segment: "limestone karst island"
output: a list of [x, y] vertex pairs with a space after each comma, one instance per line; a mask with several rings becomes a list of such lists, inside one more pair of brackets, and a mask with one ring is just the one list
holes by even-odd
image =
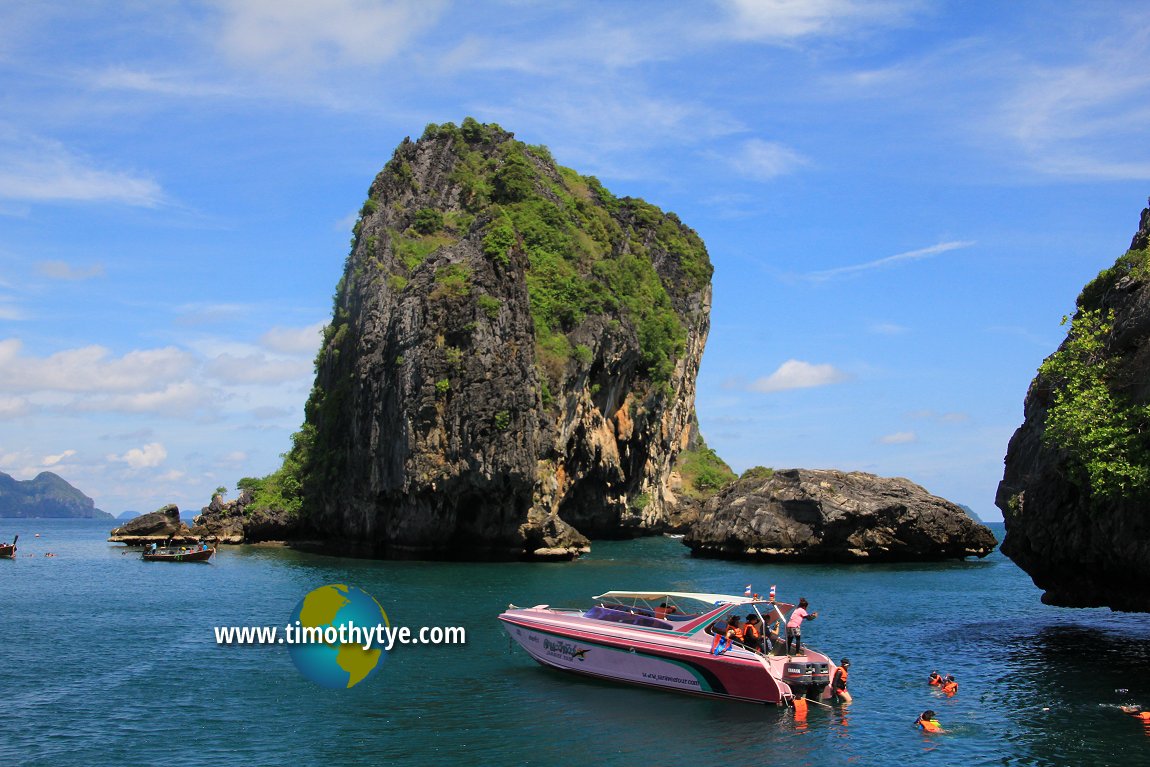
[[500, 126], [468, 120], [427, 127], [419, 141], [405, 140], [371, 185], [354, 228], [353, 239], [315, 365], [316, 375], [303, 420], [281, 469], [268, 477], [242, 479], [233, 502], [216, 496], [189, 530], [169, 513], [135, 520], [112, 535], [122, 541], [172, 535], [242, 542], [287, 538], [335, 552], [367, 556], [468, 559], [571, 559], [589, 550], [592, 540], [681, 532], [693, 552], [706, 556], [832, 561], [932, 560], [987, 555], [997, 543], [988, 529], [954, 505], [907, 481], [860, 473], [750, 470], [740, 481], [702, 439], [694, 412], [696, 378], [708, 333], [712, 268], [703, 240], [679, 218], [639, 199], [615, 196], [596, 179], [556, 164], [546, 147], [526, 145]]

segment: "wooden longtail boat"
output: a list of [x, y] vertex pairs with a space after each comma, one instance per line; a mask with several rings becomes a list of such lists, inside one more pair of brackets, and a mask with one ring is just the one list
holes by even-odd
[[198, 562], [207, 562], [215, 552], [215, 548], [182, 549], [173, 547], [153, 550], [147, 549], [143, 552], [142, 557], [144, 561]]
[[11, 544], [0, 543], [0, 558], [15, 558], [17, 548], [16, 545], [19, 536], [17, 534]]

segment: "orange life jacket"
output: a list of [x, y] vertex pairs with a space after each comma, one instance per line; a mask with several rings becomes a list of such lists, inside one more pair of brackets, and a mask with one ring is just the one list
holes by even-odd
[[921, 729], [927, 732], [938, 732], [941, 728], [941, 724], [936, 720], [926, 720], [919, 718], [918, 723]]
[[1147, 722], [1150, 722], [1150, 711], [1142, 711], [1133, 715]]
[[849, 673], [846, 669], [840, 666], [836, 669], [834, 683], [832, 684], [832, 688], [837, 689], [846, 689]]
[[801, 696], [796, 696], [793, 700], [793, 704], [795, 712], [795, 717], [796, 721], [805, 721], [808, 713], [808, 705], [806, 699]]
[[942, 685], [942, 692], [948, 695], [952, 695], [956, 693], [958, 688], [957, 682], [947, 682]]
[[929, 684], [932, 686], [941, 686], [943, 681], [941, 676], [936, 675], [932, 675], [929, 680]]
[[761, 635], [756, 625], [749, 623], [743, 627], [742, 636], [744, 641], [750, 643], [757, 642]]

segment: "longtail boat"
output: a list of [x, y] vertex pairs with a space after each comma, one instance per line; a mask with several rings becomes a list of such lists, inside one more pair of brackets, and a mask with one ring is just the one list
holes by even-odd
[[169, 548], [147, 549], [141, 554], [144, 561], [198, 562], [207, 562], [215, 552], [215, 548], [200, 547], [194, 549], [186, 547], [167, 547]]
[[17, 534], [14, 538], [11, 544], [0, 543], [0, 558], [15, 558], [17, 548], [16, 544], [19, 536]]

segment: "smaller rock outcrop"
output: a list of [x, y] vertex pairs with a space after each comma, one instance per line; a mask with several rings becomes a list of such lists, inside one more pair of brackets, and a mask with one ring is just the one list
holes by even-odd
[[200, 514], [195, 517], [192, 532], [203, 538], [225, 544], [236, 544], [272, 541], [285, 541], [294, 538], [297, 532], [297, 519], [285, 511], [252, 508], [252, 495], [242, 490], [236, 499], [225, 502], [219, 494], [213, 495], [210, 504], [202, 509]]
[[179, 508], [174, 504], [169, 504], [156, 511], [139, 516], [110, 531], [109, 542], [124, 543], [130, 546], [148, 545], [154, 542], [162, 544], [170, 540], [176, 544], [194, 543], [199, 539], [180, 518]]
[[794, 469], [775, 471], [759, 469], [750, 471], [706, 502], [701, 518], [683, 540], [696, 556], [742, 559], [805, 561], [930, 561], [988, 555], [998, 543], [989, 529], [970, 518], [960, 507], [903, 478], [885, 478], [861, 472]]

